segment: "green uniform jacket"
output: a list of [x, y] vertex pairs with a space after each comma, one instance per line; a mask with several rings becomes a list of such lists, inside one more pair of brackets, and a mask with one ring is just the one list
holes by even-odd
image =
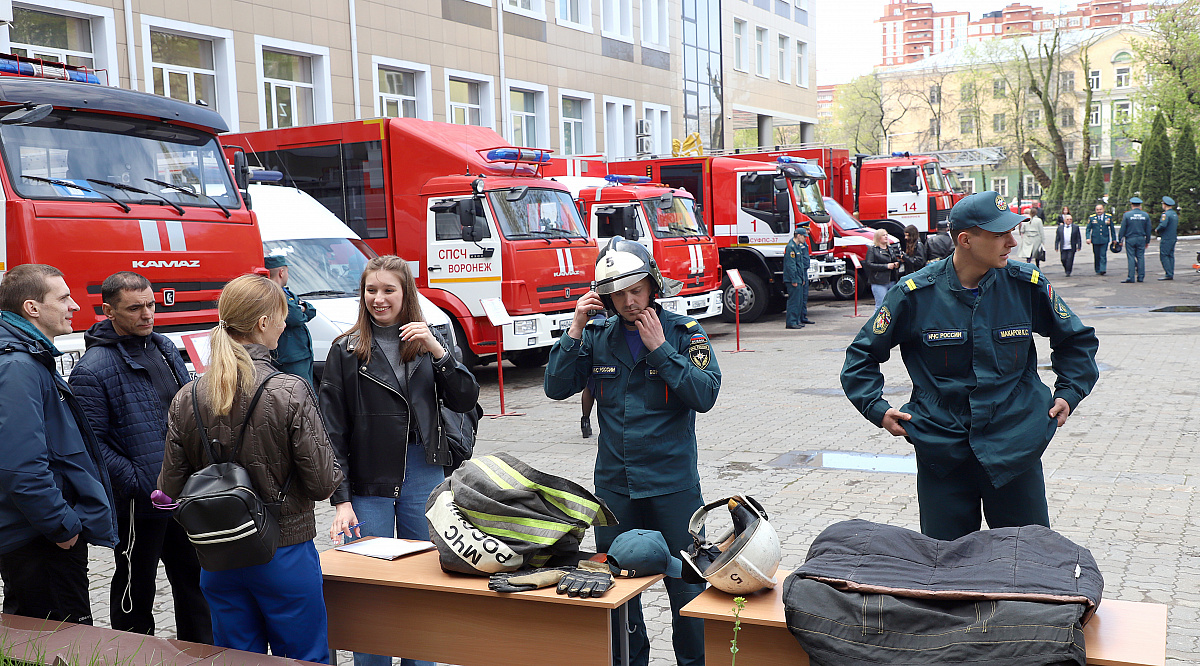
[[1121, 222], [1121, 228], [1119, 234], [1119, 239], [1134, 238], [1140, 237], [1147, 240], [1150, 236], [1151, 219], [1149, 215], [1146, 211], [1139, 209], [1134, 209], [1124, 213]]
[[1169, 244], [1171, 248], [1173, 248], [1177, 238], [1178, 215], [1175, 209], [1168, 209], [1162, 213], [1159, 224], [1155, 230], [1159, 235], [1161, 244], [1165, 245]]
[[1095, 245], [1106, 245], [1110, 243], [1115, 235], [1112, 219], [1111, 215], [1106, 213], [1101, 215], [1094, 214], [1089, 216], [1087, 225], [1085, 231], [1085, 238], [1091, 241]]
[[720, 389], [721, 373], [705, 332], [694, 319], [657, 309], [667, 341], [635, 362], [630, 356], [620, 317], [611, 317], [599, 326], [587, 326], [580, 341], [563, 334], [552, 347], [544, 380], [545, 395], [558, 401], [580, 392], [592, 378], [600, 428], [594, 476], [595, 486], [636, 499], [668, 494], [697, 486], [698, 482], [695, 412], [707, 412], [714, 406]]
[[788, 243], [785, 249], [783, 261], [783, 278], [786, 285], [790, 286], [794, 283], [801, 284], [808, 281], [808, 271], [810, 263], [809, 249], [807, 241], [797, 242], [794, 237]]
[[287, 297], [288, 313], [285, 321], [286, 327], [279, 339], [277, 348], [273, 353], [274, 358], [280, 363], [289, 363], [311, 358], [313, 354], [311, 340], [311, 335], [306, 326], [307, 322], [316, 317], [316, 310], [306, 302], [300, 301], [286, 286], [284, 290]]
[[[961, 286], [951, 260], [934, 263], [903, 280], [888, 293], [879, 311], [866, 323], [848, 349], [840, 381], [849, 399], [864, 416], [878, 426], [891, 405], [881, 397], [885, 382], [879, 366], [890, 358], [891, 349], [898, 345], [913, 385], [911, 400], [899, 409], [913, 417], [902, 423], [921, 463], [943, 477], [973, 453], [998, 488], [1035, 464], [1056, 431], [1056, 420], [1047, 415], [1055, 398], [1063, 398], [1072, 409], [1090, 392], [1099, 376], [1095, 358], [1098, 345], [1094, 329], [1083, 324], [1032, 265], [1010, 260], [1004, 269], [991, 269], [980, 281], [978, 298]], [[1057, 376], [1053, 395], [1038, 377], [1034, 333], [1050, 338], [1052, 367]]]

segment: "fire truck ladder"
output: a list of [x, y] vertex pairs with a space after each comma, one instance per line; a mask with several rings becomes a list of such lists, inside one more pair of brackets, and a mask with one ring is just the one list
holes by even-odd
[[919, 154], [937, 158], [942, 167], [953, 169], [959, 169], [964, 167], [984, 165], [995, 166], [1005, 159], [1005, 154], [1002, 147], [986, 147], [981, 148], [934, 151]]

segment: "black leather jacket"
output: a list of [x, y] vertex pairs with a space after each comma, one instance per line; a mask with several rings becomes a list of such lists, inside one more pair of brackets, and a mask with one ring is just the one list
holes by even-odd
[[890, 245], [884, 249], [873, 245], [868, 250], [866, 261], [867, 275], [869, 284], [884, 285], [897, 282], [899, 273], [899, 268], [889, 268], [888, 263], [899, 262], [899, 251], [897, 245]]
[[409, 375], [406, 392], [379, 345], [373, 344], [370, 362], [362, 363], [353, 351], [357, 338], [344, 337], [332, 346], [327, 358], [319, 393], [321, 410], [338, 463], [345, 472], [345, 479], [330, 498], [333, 505], [349, 501], [352, 494], [385, 497], [399, 497], [404, 477], [410, 417], [414, 414], [429, 463], [447, 465], [449, 458], [446, 440], [438, 438], [438, 408], [433, 387], [447, 408], [464, 413], [473, 409], [478, 398], [479, 385], [467, 368], [450, 354], [435, 362], [429, 353], [420, 353]]

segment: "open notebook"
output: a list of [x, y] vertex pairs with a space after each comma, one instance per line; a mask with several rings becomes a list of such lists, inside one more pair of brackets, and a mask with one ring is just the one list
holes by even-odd
[[434, 544], [429, 541], [419, 541], [382, 537], [361, 539], [349, 544], [337, 547], [336, 550], [354, 553], [389, 560], [393, 560], [403, 556], [426, 551], [434, 548]]

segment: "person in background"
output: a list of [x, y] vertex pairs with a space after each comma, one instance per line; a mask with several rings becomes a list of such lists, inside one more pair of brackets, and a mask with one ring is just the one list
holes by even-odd
[[117, 533], [110, 482], [99, 445], [73, 392], [58, 372], [54, 358], [61, 355], [52, 340], [72, 332], [72, 318], [79, 309], [60, 270], [47, 264], [25, 264], [12, 267], [0, 282], [0, 577], [3, 581], [3, 613], [89, 625], [93, 624], [87, 570], [89, 544], [111, 548], [117, 544]]
[[1173, 280], [1175, 261], [1174, 254], [1177, 234], [1178, 220], [1178, 214], [1175, 209], [1175, 201], [1170, 196], [1164, 196], [1161, 201], [1163, 211], [1159, 224], [1155, 230], [1159, 234], [1160, 242], [1159, 249], [1160, 259], [1164, 272], [1164, 277], [1158, 278], [1159, 282]]
[[[329, 663], [327, 620], [319, 558], [313, 541], [316, 531], [314, 502], [328, 498], [343, 479], [310, 388], [298, 375], [277, 374], [269, 356], [286, 327], [287, 300], [281, 287], [264, 276], [244, 275], [227, 283], [218, 301], [219, 324], [210, 332], [210, 361], [206, 374], [178, 391], [170, 406], [164, 458], [157, 488], [172, 498], [178, 498], [191, 474], [211, 464], [201, 438], [195, 409], [199, 409], [219, 461], [228, 459], [244, 427], [245, 435], [235, 461], [248, 471], [256, 493], [265, 503], [283, 499], [279, 511], [280, 544], [272, 559], [264, 564], [218, 571], [202, 570], [200, 584], [211, 611], [214, 645], [225, 647], [295, 659]], [[248, 412], [254, 394], [265, 383], [264, 391], [253, 413]]]
[[928, 255], [925, 243], [921, 241], [917, 228], [913, 224], [905, 227], [905, 239], [902, 245], [901, 254], [901, 267], [899, 273], [901, 277], [918, 271], [928, 263]]
[[1094, 267], [1095, 273], [1102, 276], [1106, 275], [1107, 257], [1109, 249], [1109, 243], [1116, 237], [1111, 215], [1106, 213], [1104, 204], [1097, 204], [1093, 215], [1089, 216], [1085, 232], [1086, 243], [1092, 246], [1094, 257]]
[[875, 302], [875, 310], [878, 311], [888, 290], [897, 282], [900, 263], [897, 248], [889, 244], [888, 233], [882, 229], [876, 229], [874, 233], [873, 244], [868, 250], [865, 265], [868, 279]]
[[1073, 216], [1068, 213], [1063, 215], [1061, 224], [1057, 226], [1055, 237], [1055, 249], [1060, 252], [1061, 261], [1067, 277], [1071, 276], [1076, 253], [1082, 246], [1082, 236], [1077, 225], [1073, 225]]
[[139, 273], [124, 271], [108, 276], [101, 285], [102, 308], [107, 319], [93, 325], [85, 335], [86, 351], [71, 372], [69, 382], [99, 442], [114, 491], [119, 540], [109, 602], [111, 628], [151, 635], [155, 634], [154, 609], [159, 561], [163, 564], [172, 592], [178, 639], [211, 645], [213, 639], [208, 606], [200, 589], [200, 567], [196, 552], [182, 527], [166, 512], [155, 507], [150, 500], [162, 468], [168, 411], [173, 397], [191, 378], [181, 354], [167, 337], [154, 332], [155, 298], [151, 283]]
[[1035, 207], [1030, 210], [1029, 218], [1020, 225], [1020, 242], [1017, 256], [1020, 260], [1040, 267], [1041, 256], [1043, 251], [1044, 235], [1044, 227], [1041, 208]]
[[[329, 352], [320, 389], [320, 406], [339, 463], [346, 477], [330, 498], [336, 513], [328, 533], [333, 542], [368, 536], [428, 540], [425, 504], [432, 491], [451, 472], [447, 443], [438, 439], [439, 397], [450, 410], [466, 413], [475, 407], [480, 389], [472, 373], [449, 352], [446, 342], [426, 323], [421, 312], [417, 289], [408, 262], [392, 254], [370, 259], [361, 275], [359, 313], [355, 325], [336, 340]], [[390, 665], [391, 656], [354, 653], [355, 666]], [[402, 658], [404, 666], [431, 663]]]
[[314, 386], [312, 338], [306, 324], [317, 315], [315, 308], [305, 301], [301, 301], [288, 289], [289, 273], [289, 264], [286, 256], [277, 254], [264, 257], [264, 263], [270, 274], [270, 279], [282, 288], [287, 299], [288, 311], [285, 330], [279, 341], [278, 346], [272, 353], [275, 365], [280, 371], [298, 375], [305, 379], [310, 386]]
[[799, 329], [814, 322], [807, 317], [807, 307], [809, 286], [808, 273], [810, 262], [807, 225], [796, 224], [793, 238], [785, 247], [783, 263], [783, 277], [788, 293], [785, 325], [787, 329]]
[[1145, 248], [1151, 233], [1151, 222], [1149, 214], [1142, 209], [1142, 200], [1138, 197], [1133, 197], [1128, 201], [1131, 205], [1131, 210], [1125, 212], [1122, 217], [1118, 240], [1124, 243], [1127, 258], [1128, 276], [1122, 283], [1134, 283], [1135, 279], [1139, 283], [1144, 281], [1146, 267], [1145, 262]]
[[927, 234], [926, 245], [929, 262], [940, 260], [950, 256], [953, 252], [953, 241], [947, 231], [940, 231], [935, 233]]

